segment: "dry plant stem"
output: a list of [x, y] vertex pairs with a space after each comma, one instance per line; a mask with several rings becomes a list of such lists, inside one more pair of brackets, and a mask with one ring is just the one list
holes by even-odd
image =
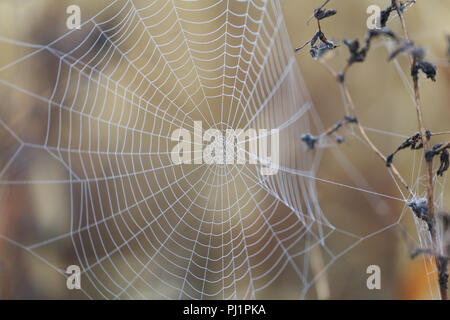
[[[426, 134], [426, 130], [423, 123], [423, 116], [421, 104], [419, 88], [418, 79], [414, 80], [414, 92], [416, 109], [418, 122], [425, 154], [431, 149], [429, 140]], [[427, 171], [427, 190], [428, 212], [428, 219], [430, 223], [434, 226], [434, 206], [433, 183], [433, 173], [432, 160], [430, 161], [426, 161]], [[433, 227], [430, 231], [433, 238], [435, 238], [435, 231]], [[411, 65], [415, 65], [416, 62], [414, 58], [411, 58]]]
[[[386, 158], [370, 139], [362, 125], [361, 126], [360, 121], [355, 124], [361, 133], [363, 138], [370, 147], [378, 156], [383, 162], [385, 164], [387, 159]], [[413, 194], [409, 186], [401, 175], [400, 173], [394, 165], [391, 165], [388, 169], [394, 174], [408, 192], [412, 195]], [[356, 113], [356, 109], [354, 105], [348, 89], [345, 83], [340, 83], [344, 91], [345, 96], [354, 116], [358, 118]], [[335, 79], [338, 75], [325, 61], [321, 60], [320, 61], [325, 67], [333, 76]]]
[[446, 143], [440, 147], [441, 148], [436, 149], [437, 154], [438, 153], [446, 149], [450, 148], [450, 142], [448, 142]]
[[[433, 188], [433, 171], [432, 160], [430, 161], [426, 161], [427, 171], [427, 184], [428, 218], [428, 223], [432, 226], [430, 229], [430, 233], [432, 240], [433, 251], [438, 251], [439, 247], [435, 229], [434, 201]], [[427, 136], [423, 121], [423, 115], [419, 89], [418, 76], [414, 80], [414, 92], [416, 109], [418, 122], [425, 154], [430, 150], [430, 142]], [[398, 15], [400, 19], [402, 28], [406, 41], [410, 42], [409, 36], [404, 15], [401, 9], [400, 0], [395, 0]], [[442, 300], [447, 300], [447, 290], [444, 284], [439, 281], [440, 292]], [[439, 275], [440, 265], [439, 258], [435, 257], [436, 267]], [[410, 56], [411, 69], [417, 63], [414, 57]]]
[[[369, 145], [372, 150], [382, 159], [385, 164], [387, 160], [387, 159], [384, 155], [375, 145], [370, 139], [367, 134], [364, 128], [358, 123], [357, 125], [364, 139]], [[397, 168], [395, 166], [391, 165], [388, 169], [393, 173], [405, 188], [412, 196], [412, 192], [409, 186], [401, 175]], [[355, 116], [356, 116], [356, 111], [351, 97], [348, 89], [344, 82], [339, 85], [341, 85], [344, 91], [346, 98], [351, 109]]]
[[[323, 270], [324, 266], [322, 253], [320, 248], [321, 247], [317, 246], [312, 248], [310, 259], [311, 257], [310, 263], [312, 271], [315, 277], [322, 271], [322, 275], [318, 279], [315, 285], [317, 296], [319, 300], [324, 300], [329, 299], [330, 295], [330, 290], [328, 278], [327, 274], [325, 270]], [[309, 40], [303, 45], [295, 49], [296, 52], [302, 49], [312, 42]], [[330, 0], [325, 0], [325, 2], [321, 5], [320, 9], [327, 5]], [[317, 20], [318, 28], [320, 32], [321, 30], [320, 20]], [[314, 14], [307, 20], [307, 26], [313, 17], [314, 19]], [[333, 130], [333, 127], [330, 127], [324, 134]]]
[[444, 132], [432, 133], [431, 136], [447, 135], [449, 135], [450, 133], [450, 131], [448, 131]]
[[295, 48], [295, 50], [296, 52], [301, 50], [309, 44], [310, 44], [311, 40], [309, 40], [301, 46], [297, 48]]
[[330, 135], [331, 133], [337, 131], [336, 128], [336, 124], [333, 125], [327, 129], [321, 134], [319, 136], [320, 138], [323, 137]]

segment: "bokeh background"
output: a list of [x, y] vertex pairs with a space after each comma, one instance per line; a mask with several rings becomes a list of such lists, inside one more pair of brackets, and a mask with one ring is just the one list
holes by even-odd
[[[322, 277], [328, 283], [330, 299], [426, 299], [436, 297], [431, 266], [422, 258], [411, 260], [409, 254], [417, 238], [417, 226], [410, 212], [405, 213], [405, 203], [385, 197], [367, 193], [329, 183], [317, 181], [317, 192], [319, 203], [328, 220], [337, 227], [362, 236], [380, 231], [349, 250], [333, 263]], [[405, 138], [417, 132], [417, 122], [413, 102], [396, 66], [387, 62], [388, 48], [380, 41], [369, 54], [367, 62], [353, 66], [347, 76], [347, 82], [355, 104], [360, 122], [369, 129], [370, 137], [385, 155], [392, 152]], [[418, 0], [415, 6], [406, 12], [410, 35], [417, 45], [427, 48], [427, 59], [439, 66], [437, 82], [421, 80], [421, 87], [426, 127], [435, 132], [449, 130], [450, 75], [447, 36], [450, 32], [450, 2], [439, 0]], [[51, 236], [64, 225], [68, 224], [69, 189], [58, 186], [0, 185], [0, 234], [4, 234], [24, 244], [38, 232]], [[47, 44], [66, 32], [66, 7], [71, 4], [78, 4], [82, 10], [82, 19], [87, 19], [107, 5], [109, 1], [0, 0], [0, 36], [30, 43]], [[401, 197], [397, 187], [381, 162], [362, 141], [352, 134], [351, 130], [344, 129], [340, 134], [347, 138], [344, 144], [323, 149], [317, 177], [395, 197]], [[81, 292], [67, 290], [61, 276], [44, 262], [29, 252], [0, 239], [0, 297], [4, 299], [29, 298], [86, 298]], [[307, 49], [298, 52], [296, 57], [315, 109], [325, 128], [343, 118], [345, 110], [337, 84], [321, 64], [311, 58]], [[363, 40], [366, 32], [367, 6], [374, 4], [386, 7], [390, 0], [335, 0], [327, 6], [338, 10], [338, 15], [323, 21], [322, 26], [328, 37], [341, 43], [343, 38]], [[31, 137], [39, 133], [41, 124], [46, 115], [33, 108], [33, 102], [24, 96], [11, 97], [5, 87], [0, 89], [0, 119], [4, 117], [19, 127], [23, 135]], [[321, 1], [311, 0], [281, 0], [284, 17], [293, 47], [304, 44], [316, 31], [314, 22], [307, 26], [306, 22]], [[418, 183], [418, 190], [423, 193], [416, 164], [421, 155], [404, 152], [396, 158], [397, 167], [412, 185]], [[30, 72], [35, 76], [26, 79], [28, 85], [45, 91], [45, 83], [55, 65], [49, 60], [41, 59], [33, 62]], [[298, 290], [287, 272], [261, 298], [293, 298]], [[42, 250], [47, 260], [58, 266], [66, 266], [72, 257], [66, 250], [70, 243], [60, 244]], [[32, 169], [28, 174], [38, 179], [50, 172], [57, 177], [63, 174], [65, 168], [56, 168], [36, 152]], [[382, 290], [368, 290], [366, 286], [366, 267], [374, 264], [380, 266], [382, 271]], [[23, 55], [26, 49], [0, 42], [0, 61], [3, 66]], [[0, 162], [4, 166], [14, 151], [12, 138], [7, 138], [8, 134], [0, 131]], [[326, 61], [338, 71], [343, 69], [348, 53], [346, 47], [340, 47]], [[443, 210], [450, 209], [449, 187], [445, 185], [439, 191]], [[337, 238], [331, 242], [337, 251], [346, 249], [350, 245], [341, 238]], [[398, 67], [408, 76], [408, 59], [401, 56]], [[317, 289], [312, 285], [305, 297], [309, 299], [317, 299]], [[398, 19], [394, 19], [388, 26], [399, 32]], [[24, 171], [28, 165], [23, 161]], [[401, 221], [396, 223], [403, 212]]]

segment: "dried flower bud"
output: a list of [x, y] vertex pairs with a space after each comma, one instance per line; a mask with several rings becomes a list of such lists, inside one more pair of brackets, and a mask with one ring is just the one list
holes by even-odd
[[314, 136], [309, 133], [305, 133], [307, 134], [302, 135], [301, 140], [305, 142], [308, 146], [310, 149], [314, 149], [315, 147], [316, 142], [319, 140], [319, 137]]

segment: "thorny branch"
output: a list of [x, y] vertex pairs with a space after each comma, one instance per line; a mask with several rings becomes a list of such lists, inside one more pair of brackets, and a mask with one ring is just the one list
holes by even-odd
[[[396, 153], [404, 149], [409, 148], [413, 150], [424, 149], [427, 169], [427, 198], [411, 201], [408, 205], [418, 218], [427, 223], [432, 241], [432, 249], [419, 249], [416, 254], [423, 253], [434, 255], [438, 276], [438, 281], [442, 299], [447, 300], [448, 267], [448, 257], [441, 254], [436, 233], [436, 224], [434, 210], [433, 179], [433, 160], [435, 156], [440, 156], [440, 166], [437, 172], [438, 177], [448, 170], [450, 164], [449, 157], [450, 142], [438, 144], [432, 147], [430, 141], [432, 136], [449, 134], [449, 132], [432, 133], [425, 129], [419, 89], [419, 72], [423, 72], [427, 78], [436, 81], [437, 66], [424, 60], [425, 52], [422, 48], [415, 47], [409, 36], [404, 15], [404, 9], [415, 2], [415, 0], [409, 0], [403, 3], [398, 0], [391, 0], [391, 5], [380, 13], [380, 30], [369, 30], [362, 47], [357, 39], [350, 41], [343, 39], [344, 44], [349, 48], [350, 56], [342, 73], [337, 73], [325, 62], [321, 58], [327, 51], [335, 49], [337, 46], [326, 38], [320, 26], [320, 20], [335, 15], [337, 10], [324, 10], [325, 5], [331, 1], [326, 0], [324, 4], [315, 10], [311, 18], [316, 17], [319, 29], [312, 39], [294, 51], [299, 51], [309, 43], [311, 47], [310, 52], [313, 58], [318, 59], [338, 81], [344, 93], [345, 97], [353, 115], [354, 123], [359, 129], [362, 136], [372, 150], [385, 162], [387, 167], [397, 178], [411, 195], [416, 199], [410, 188], [400, 173], [392, 163]], [[357, 119], [355, 107], [345, 82], [345, 74], [353, 64], [364, 62], [371, 47], [371, 41], [380, 36], [389, 37], [400, 46], [389, 55], [388, 62], [401, 54], [408, 54], [411, 66], [411, 75], [414, 86], [414, 93], [416, 110], [419, 128], [419, 132], [408, 138], [389, 156], [385, 157], [370, 139], [366, 133], [364, 128]], [[333, 134], [348, 121], [342, 120], [317, 137], [308, 133], [302, 136], [302, 140], [313, 150], [315, 143], [322, 137]], [[404, 36], [404, 41], [396, 36], [386, 25], [392, 12], [396, 11], [400, 20]], [[336, 140], [339, 144], [344, 139], [340, 137]], [[450, 55], [450, 36], [449, 39], [449, 57]], [[314, 45], [320, 39], [318, 46]]]

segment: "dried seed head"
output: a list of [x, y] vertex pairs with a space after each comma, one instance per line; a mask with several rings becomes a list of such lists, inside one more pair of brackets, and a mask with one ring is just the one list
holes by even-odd
[[437, 67], [433, 64], [429, 62], [423, 60], [418, 62], [418, 69], [423, 71], [422, 72], [427, 76], [427, 78], [433, 80], [431, 81], [436, 81], [436, 79]]
[[321, 20], [335, 15], [337, 12], [338, 11], [331, 9], [327, 10], [323, 10], [320, 8], [318, 8], [314, 10], [314, 16], [317, 20]]
[[449, 157], [449, 153], [447, 150], [443, 150], [440, 156], [440, 166], [437, 172], [438, 177], [439, 176], [443, 176], [443, 173], [447, 171], [450, 165]]
[[344, 141], [345, 143], [345, 139], [343, 137], [339, 136], [336, 138], [336, 142], [339, 144], [343, 143]]
[[389, 155], [386, 159], [386, 166], [389, 167], [390, 167], [393, 161], [394, 155], [395, 154], [393, 154]]
[[414, 200], [408, 203], [408, 205], [417, 217], [422, 220], [427, 221], [428, 217], [428, 202], [426, 198], [419, 198], [421, 199]]
[[319, 140], [319, 137], [314, 136], [309, 133], [305, 133], [307, 134], [302, 135], [301, 140], [305, 142], [310, 149], [314, 149], [315, 147], [316, 142]]
[[438, 155], [441, 152], [437, 151], [445, 144], [441, 143], [434, 146], [433, 147], [433, 148], [425, 153], [425, 160], [429, 162], [433, 160], [434, 156]]
[[344, 118], [347, 123], [352, 123], [357, 124], [358, 122], [358, 121], [357, 117], [345, 116], [345, 118]]

